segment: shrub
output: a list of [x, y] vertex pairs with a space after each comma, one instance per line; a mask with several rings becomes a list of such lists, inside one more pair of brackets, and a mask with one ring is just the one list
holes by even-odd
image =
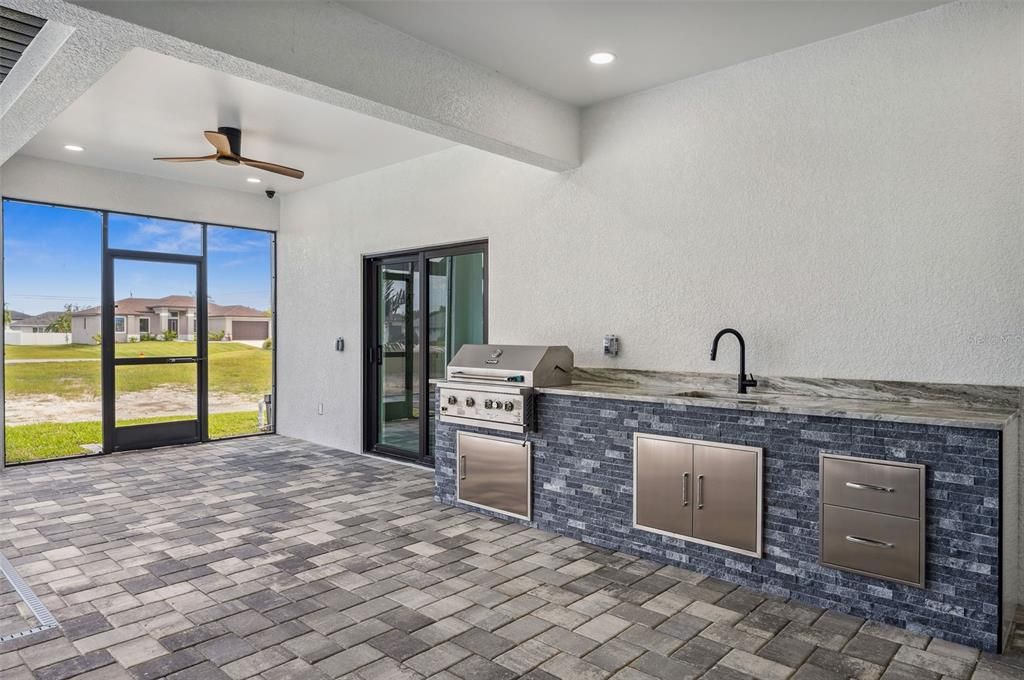
[[263, 349], [272, 349], [273, 347], [273, 340], [269, 338], [264, 341], [262, 345]]
[[152, 341], [156, 340], [156, 337], [149, 333], [141, 333], [139, 337], [140, 341], [146, 342], [147, 341]]
[[225, 336], [225, 330], [222, 330], [214, 332], [209, 332], [208, 335], [209, 340], [214, 341], [222, 341]]
[[177, 332], [169, 329], [162, 333], [164, 341], [171, 341], [175, 340], [178, 336]]
[[93, 334], [92, 339], [94, 343], [98, 345], [102, 343], [102, 335], [98, 333], [94, 335]]

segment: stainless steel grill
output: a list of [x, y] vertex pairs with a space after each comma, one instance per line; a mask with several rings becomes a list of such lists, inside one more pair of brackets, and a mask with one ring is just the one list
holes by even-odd
[[534, 388], [572, 384], [573, 354], [566, 346], [477, 345], [464, 345], [449, 362], [446, 375], [447, 380], [439, 384], [440, 420], [445, 422], [519, 433], [534, 429]]

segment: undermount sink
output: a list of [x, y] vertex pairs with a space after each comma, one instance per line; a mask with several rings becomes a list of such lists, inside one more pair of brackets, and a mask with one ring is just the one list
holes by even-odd
[[730, 393], [719, 393], [696, 390], [676, 392], [671, 396], [682, 397], [714, 399], [720, 399], [738, 402], [749, 402], [753, 403], [757, 401], [758, 395]]

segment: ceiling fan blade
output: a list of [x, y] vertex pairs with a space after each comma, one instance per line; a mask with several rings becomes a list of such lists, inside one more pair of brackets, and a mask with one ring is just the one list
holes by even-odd
[[241, 157], [239, 159], [243, 164], [290, 177], [301, 180], [304, 176], [304, 172], [300, 170], [277, 164]]
[[201, 161], [216, 160], [219, 154], [212, 154], [207, 156], [191, 157], [157, 157], [152, 160], [170, 162], [196, 162]]
[[229, 156], [234, 156], [231, 149], [228, 137], [223, 133], [216, 131], [205, 131], [204, 135], [211, 145], [215, 147], [219, 154]]

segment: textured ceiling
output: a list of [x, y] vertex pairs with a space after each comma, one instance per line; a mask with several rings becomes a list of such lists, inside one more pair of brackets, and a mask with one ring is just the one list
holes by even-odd
[[[549, 1], [363, 0], [351, 0], [344, 4], [408, 34], [508, 76], [568, 103], [587, 105], [835, 36], [943, 4], [933, 0], [878, 1], [874, 0], [746, 0], [697, 2]], [[587, 55], [598, 50], [614, 52], [619, 58], [612, 66], [598, 67], [587, 62]]]
[[[447, 148], [453, 143], [408, 128], [166, 56], [136, 48], [20, 150], [27, 155], [245, 191], [259, 192], [271, 187], [283, 192], [313, 186]], [[248, 157], [300, 168], [306, 172], [305, 180], [297, 180], [250, 168], [225, 166], [212, 162], [170, 164], [151, 160], [156, 156], [207, 155], [214, 150], [204, 139], [202, 131], [224, 125], [242, 128], [242, 153]], [[74, 153], [64, 150], [65, 143], [85, 146], [85, 152]], [[246, 183], [246, 177], [260, 177], [261, 185]]]

